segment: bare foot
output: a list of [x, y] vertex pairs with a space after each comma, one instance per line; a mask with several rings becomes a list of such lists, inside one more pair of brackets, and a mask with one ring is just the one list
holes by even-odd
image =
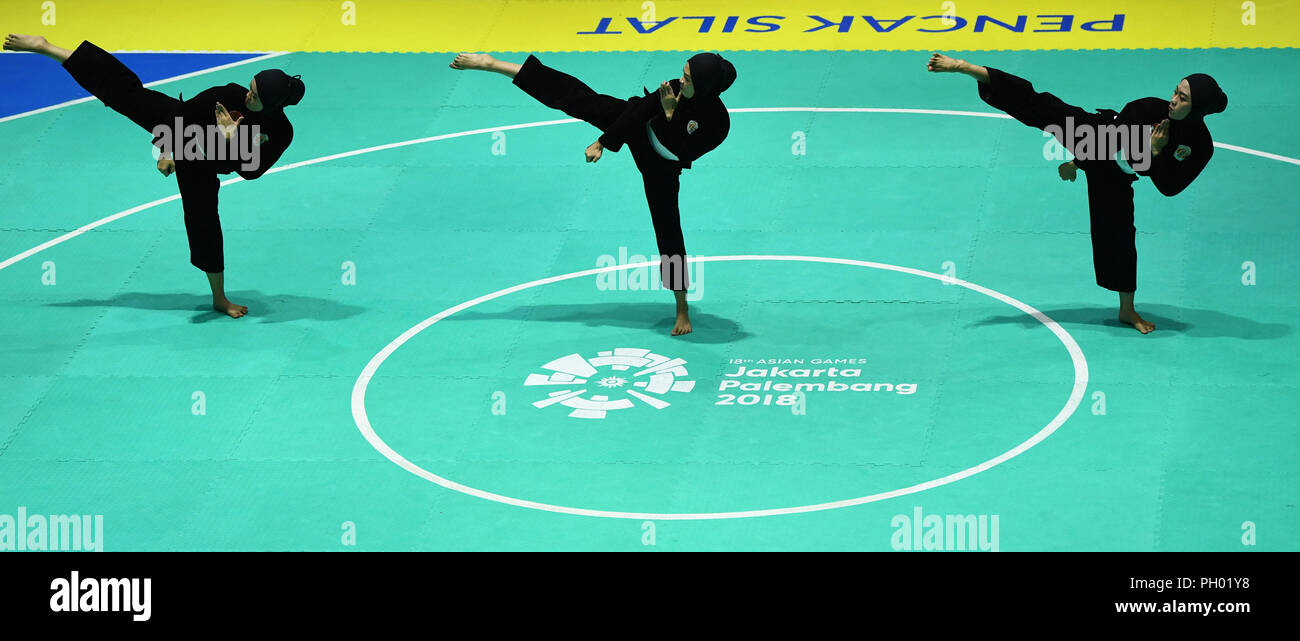
[[497, 62], [493, 57], [487, 54], [478, 54], [462, 53], [457, 55], [453, 61], [449, 64], [449, 68], [464, 70], [491, 70], [494, 63]]
[[679, 311], [677, 314], [676, 321], [671, 334], [674, 336], [682, 335], [692, 332], [692, 326], [687, 311]]
[[936, 52], [932, 54], [931, 58], [927, 64], [927, 70], [932, 72], [941, 73], [959, 72], [963, 70], [963, 66], [967, 64], [964, 60], [958, 60]]
[[42, 36], [36, 35], [8, 34], [4, 42], [3, 49], [13, 51], [24, 51], [42, 53], [49, 45], [48, 41]]
[[1133, 326], [1139, 331], [1144, 334], [1149, 333], [1155, 329], [1154, 324], [1147, 321], [1140, 317], [1135, 310], [1124, 310], [1122, 309], [1119, 314], [1119, 320]]
[[245, 315], [249, 309], [245, 306], [238, 305], [224, 299], [222, 300], [214, 300], [213, 306], [216, 311], [224, 313], [234, 318], [239, 318]]

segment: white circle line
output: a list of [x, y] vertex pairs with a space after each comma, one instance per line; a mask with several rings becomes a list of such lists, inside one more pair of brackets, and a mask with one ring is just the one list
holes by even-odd
[[441, 320], [469, 307], [528, 288], [604, 272], [658, 265], [658, 260], [595, 268], [539, 279], [486, 294], [444, 310], [407, 330], [379, 351], [367, 364], [354, 384], [351, 400], [353, 418], [361, 433], [373, 447], [391, 461], [411, 473], [446, 488], [484, 499], [525, 508], [582, 516], [646, 520], [709, 520], [776, 516], [834, 509], [864, 504], [928, 490], [978, 474], [1025, 452], [1055, 432], [1077, 409], [1084, 395], [1089, 376], [1087, 364], [1081, 349], [1071, 336], [1054, 321], [1037, 309], [1004, 294], [964, 280], [905, 267], [854, 259], [785, 255], [734, 255], [688, 258], [690, 262], [763, 260], [817, 262], [861, 266], [912, 274], [963, 286], [1018, 308], [1048, 327], [1065, 346], [1071, 357], [1075, 376], [1070, 396], [1065, 405], [1047, 425], [1028, 439], [1004, 453], [967, 469], [933, 480], [899, 489], [846, 500], [785, 508], [711, 513], [654, 513], [611, 511], [562, 506], [515, 498], [480, 490], [434, 474], [403, 457], [378, 436], [368, 418], [365, 408], [365, 394], [370, 382], [380, 366], [391, 354], [416, 335]]
[[[315, 158], [270, 169], [263, 176], [333, 160], [412, 145], [486, 133], [581, 122], [576, 119], [560, 119], [471, 130], [384, 144]], [[938, 115], [953, 115], [1010, 119], [1009, 115], [997, 113], [897, 108], [816, 107], [755, 107], [730, 109], [729, 113], [773, 113], [796, 112], [849, 113], [896, 113]], [[93, 222], [9, 258], [0, 263], [1, 270], [40, 252], [72, 239], [98, 227], [127, 216], [179, 198], [177, 194], [125, 210]], [[1215, 142], [1216, 147], [1300, 166], [1300, 159], [1292, 158], [1239, 146]], [[244, 182], [243, 178], [235, 177], [221, 182], [221, 186]]]

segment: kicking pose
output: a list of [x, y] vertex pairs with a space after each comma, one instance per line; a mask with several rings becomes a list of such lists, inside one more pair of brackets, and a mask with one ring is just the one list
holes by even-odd
[[[293, 128], [281, 109], [298, 103], [306, 89], [298, 76], [291, 77], [276, 68], [257, 73], [248, 88], [232, 83], [207, 89], [186, 102], [143, 87], [140, 78], [113, 56], [85, 40], [73, 52], [56, 46], [39, 36], [9, 34], [4, 43], [4, 50], [36, 52], [58, 61], [80, 85], [111, 108], [155, 135], [154, 145], [159, 148], [158, 169], [165, 178], [175, 172], [181, 196], [192, 264], [207, 274], [215, 309], [237, 319], [249, 310], [226, 299], [224, 288], [224, 253], [218, 209], [219, 174], [236, 172], [246, 180], [257, 179], [280, 158], [293, 139]], [[242, 105], [244, 112], [227, 110], [226, 106]]]
[[603, 134], [585, 150], [586, 162], [597, 163], [605, 149], [616, 152], [626, 143], [642, 176], [660, 254], [663, 287], [673, 290], [676, 300], [676, 320], [671, 335], [682, 335], [692, 331], [686, 299], [689, 275], [678, 204], [680, 170], [690, 168], [692, 162], [719, 145], [729, 132], [729, 114], [718, 96], [733, 83], [737, 73], [731, 63], [714, 53], [704, 53], [691, 57], [683, 68], [683, 77], [662, 83], [657, 93], [624, 100], [597, 93], [576, 78], [545, 66], [532, 54], [522, 65], [497, 60], [486, 54], [459, 54], [450, 64], [450, 68], [492, 71], [512, 78], [515, 85], [545, 105], [592, 124]]
[[[1097, 285], [1118, 292], [1120, 301], [1119, 319], [1145, 334], [1151, 332], [1155, 325], [1143, 319], [1132, 306], [1136, 285], [1136, 255], [1133, 194], [1133, 183], [1141, 176], [1147, 176], [1164, 196], [1176, 196], [1199, 175], [1213, 155], [1213, 141], [1202, 117], [1224, 111], [1228, 100], [1214, 79], [1204, 74], [1193, 74], [1181, 80], [1170, 101], [1152, 97], [1130, 101], [1120, 112], [1101, 110], [1092, 113], [1065, 103], [1051, 93], [1038, 93], [1027, 80], [994, 68], [981, 66], [934, 53], [927, 64], [929, 72], [958, 72], [977, 79], [979, 95], [985, 102], [1029, 126], [1051, 132], [1077, 158], [1057, 168], [1062, 180], [1075, 181], [1077, 168], [1083, 170], [1087, 179], [1094, 264]], [[1151, 132], [1129, 136], [1128, 130]]]

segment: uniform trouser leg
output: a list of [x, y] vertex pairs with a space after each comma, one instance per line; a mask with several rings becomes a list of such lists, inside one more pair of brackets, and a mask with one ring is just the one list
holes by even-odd
[[[1037, 92], [1027, 80], [988, 66], [989, 83], [978, 83], [980, 99], [1026, 125], [1040, 129], [1055, 127], [1058, 141], [1076, 156], [1076, 165], [1085, 172], [1088, 189], [1091, 235], [1096, 282], [1099, 286], [1116, 291], [1131, 292], [1136, 290], [1136, 255], [1132, 177], [1124, 173], [1097, 145], [1081, 155], [1075, 145], [1084, 141], [1078, 136], [1066, 136], [1072, 130], [1077, 133], [1081, 126], [1099, 127], [1113, 123], [1113, 113], [1094, 113], [1066, 103], [1051, 93]], [[1101, 145], [1101, 129], [1094, 129], [1090, 144]]]
[[676, 164], [661, 157], [651, 149], [648, 140], [628, 143], [642, 177], [648, 206], [651, 214], [661, 261], [661, 279], [665, 290], [684, 291], [689, 289], [689, 271], [683, 233], [681, 228], [679, 206], [679, 181], [681, 170]]
[[[1077, 132], [1080, 127], [1095, 127], [1112, 124], [1114, 115], [1091, 112], [1067, 103], [1050, 93], [1036, 91], [1029, 81], [992, 67], [986, 67], [989, 75], [989, 83], [977, 83], [980, 98], [989, 105], [1008, 114], [1023, 124], [1039, 129], [1055, 128], [1054, 134], [1059, 142], [1077, 156], [1086, 156], [1083, 161], [1092, 160], [1093, 152], [1079, 154], [1075, 144], [1083, 141], [1079, 135], [1066, 137], [1069, 132]], [[1088, 139], [1091, 145], [1097, 141], [1097, 129]]]
[[[678, 204], [680, 167], [660, 157], [650, 148], [648, 140], [634, 139], [627, 143], [642, 176], [647, 202], [651, 215], [661, 260], [661, 278], [665, 289], [684, 291], [689, 289], [689, 276]], [[574, 77], [545, 66], [534, 56], [530, 55], [514, 78], [514, 84], [545, 105], [591, 124], [606, 132], [629, 106], [629, 101], [598, 93]]]
[[62, 65], [80, 85], [108, 106], [151, 133], [157, 125], [172, 125], [176, 116], [180, 114], [181, 102], [177, 99], [144, 87], [139, 77], [113, 56], [90, 42], [84, 40]]
[[551, 108], [560, 110], [570, 116], [588, 122], [603, 131], [607, 131], [628, 107], [628, 101], [597, 93], [588, 86], [572, 76], [543, 65], [535, 56], [530, 55], [514, 78], [513, 83], [541, 103]]
[[1123, 172], [1112, 161], [1098, 164], [1086, 172], [1094, 266], [1097, 285], [1118, 292], [1134, 292], [1136, 288], [1137, 257], [1135, 239], [1133, 177]]
[[[62, 64], [76, 82], [108, 106], [151, 133], [160, 125], [172, 126], [181, 109], [181, 102], [165, 94], [145, 88], [138, 76], [113, 56], [90, 42], [84, 40]], [[223, 243], [218, 212], [218, 192], [220, 181], [217, 174], [187, 162], [177, 161], [175, 174], [181, 196], [192, 264], [206, 273], [224, 272]]]
[[193, 163], [177, 161], [176, 166], [176, 177], [181, 196], [186, 230], [191, 254], [191, 264], [207, 273], [219, 273], [224, 271], [223, 238], [218, 211], [218, 193], [221, 181], [217, 174]]

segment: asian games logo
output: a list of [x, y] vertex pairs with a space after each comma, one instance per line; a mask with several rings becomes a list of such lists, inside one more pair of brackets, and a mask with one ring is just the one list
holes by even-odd
[[633, 398], [660, 410], [671, 404], [661, 398], [669, 392], [690, 392], [696, 381], [677, 379], [688, 375], [683, 359], [665, 357], [640, 348], [617, 348], [611, 351], [600, 351], [596, 357], [586, 358], [575, 352], [541, 366], [551, 374], [531, 373], [523, 383], [527, 386], [552, 386], [561, 388], [548, 394], [548, 398], [532, 403], [538, 409], [557, 404], [573, 409], [568, 415], [575, 418], [604, 419], [609, 410], [628, 409], [635, 406]]

